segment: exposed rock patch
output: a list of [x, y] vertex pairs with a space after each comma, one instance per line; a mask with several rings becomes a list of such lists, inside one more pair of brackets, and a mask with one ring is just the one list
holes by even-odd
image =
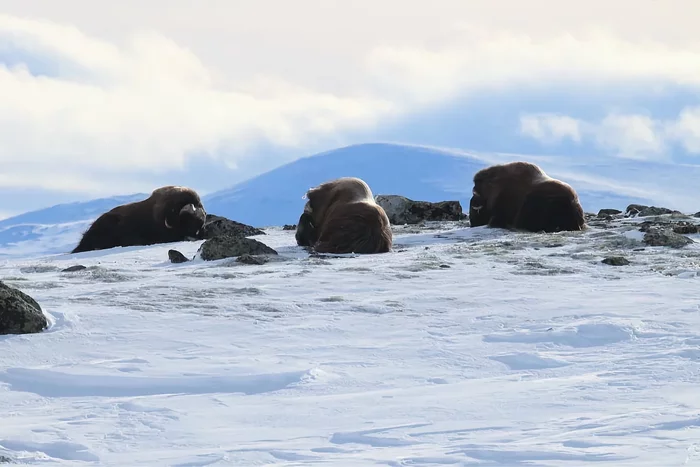
[[237, 237], [245, 237], [257, 235], [265, 235], [265, 232], [260, 229], [219, 216], [207, 214], [205, 223], [199, 234], [199, 239], [209, 239], [220, 236], [227, 235]]
[[627, 217], [645, 217], [662, 215], [669, 214], [683, 214], [677, 211], [662, 207], [647, 206], [636, 204], [630, 204], [626, 209], [624, 216]]
[[417, 201], [398, 195], [376, 195], [375, 200], [385, 211], [389, 219], [391, 224], [399, 225], [408, 224], [416, 224], [426, 221], [456, 221], [466, 219], [468, 216], [463, 213], [461, 205], [458, 201], [445, 201], [437, 202]]
[[667, 246], [673, 248], [681, 248], [690, 244], [694, 243], [693, 240], [675, 232], [671, 229], [657, 226], [651, 226], [643, 232], [645, 232], [643, 239], [644, 243], [649, 246]]
[[602, 209], [598, 211], [597, 217], [602, 218], [610, 217], [622, 214], [622, 211], [615, 209]]
[[629, 265], [630, 261], [624, 257], [620, 256], [611, 256], [604, 258], [601, 262], [604, 264], [614, 266], [622, 266]]
[[48, 322], [42, 311], [40, 306], [33, 298], [17, 289], [0, 282], [0, 334], [18, 334], [37, 333], [42, 331], [48, 326]]
[[688, 234], [694, 234], [698, 233], [699, 229], [698, 225], [687, 222], [681, 221], [674, 225], [672, 229], [675, 233], [687, 235]]
[[60, 272], [73, 272], [82, 270], [87, 268], [86, 266], [82, 265], [75, 265], [64, 269]]
[[286, 224], [283, 226], [283, 230], [285, 231], [296, 230], [297, 226], [296, 224]]
[[279, 254], [275, 250], [256, 240], [238, 236], [223, 235], [211, 238], [205, 241], [198, 250], [198, 252], [203, 260], [210, 261], [233, 257], [237, 257], [243, 255], [275, 255]]
[[187, 262], [189, 261], [189, 259], [185, 257], [182, 253], [177, 250], [171, 248], [168, 252], [168, 257], [171, 262], [172, 263], [177, 264]]
[[256, 265], [261, 265], [266, 263], [270, 260], [269, 256], [244, 254], [237, 257], [236, 261], [243, 264]]

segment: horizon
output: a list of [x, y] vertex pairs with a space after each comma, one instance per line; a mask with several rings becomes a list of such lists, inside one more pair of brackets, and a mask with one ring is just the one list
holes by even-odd
[[0, 147], [0, 194], [14, 202], [0, 206], [0, 219], [59, 204], [144, 192], [165, 184], [188, 185], [203, 193], [217, 192], [304, 157], [347, 146], [385, 141], [486, 153], [506, 153], [556, 157], [574, 165], [601, 159], [696, 165], [700, 149], [700, 35], [691, 21], [700, 6], [671, 1], [664, 3], [619, 1], [614, 6], [600, 0], [584, 3], [543, 0], [524, 6], [512, 0], [463, 2], [446, 0], [432, 4], [386, 0], [378, 4], [360, 0], [348, 6], [307, 0], [290, 5], [273, 0], [244, 5], [215, 0], [198, 9], [181, 0], [143, 4], [130, 0], [105, 7], [81, 0], [23, 2], [0, 0], [0, 81], [6, 91], [0, 95], [0, 117], [4, 117], [5, 134]]

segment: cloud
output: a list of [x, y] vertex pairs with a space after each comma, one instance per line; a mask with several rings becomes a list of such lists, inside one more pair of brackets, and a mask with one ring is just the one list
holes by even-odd
[[580, 142], [581, 138], [581, 130], [579, 121], [568, 116], [548, 114], [533, 114], [520, 117], [520, 132], [525, 135], [529, 136], [546, 144], [556, 144], [567, 138], [575, 142]]
[[[43, 21], [25, 20], [0, 15], [0, 57], [12, 63], [0, 68], [0, 163], [37, 172], [37, 183], [46, 187], [40, 176], [43, 168], [48, 175], [66, 169], [87, 173], [91, 170], [110, 171], [154, 171], [183, 167], [188, 154], [195, 152], [215, 157], [223, 153], [233, 157], [245, 157], [246, 150], [260, 140], [287, 147], [296, 147], [329, 132], [372, 124], [377, 118], [392, 112], [392, 104], [379, 98], [334, 96], [271, 80], [254, 82], [244, 91], [235, 88], [234, 83], [219, 83], [215, 72], [207, 68], [190, 52], [158, 34], [138, 34], [123, 48], [85, 35], [76, 29]], [[52, 184], [68, 188], [82, 185], [85, 190], [93, 190], [89, 183], [76, 183], [75, 178], [55, 177]], [[0, 184], [13, 184], [9, 173]]]
[[[243, 41], [233, 28], [230, 36], [194, 50], [157, 32], [138, 32], [123, 40], [90, 35], [78, 28], [51, 21], [0, 15], [0, 163], [5, 168], [0, 186], [32, 186], [104, 194], [145, 191], [152, 187], [106, 184], [122, 173], [161, 173], [184, 168], [189, 160], [204, 157], [220, 160], [221, 166], [234, 168], [260, 155], [257, 147], [283, 148], [300, 155], [324, 141], [377, 128], [389, 120], [421, 112], [424, 107], [440, 105], [458, 96], [481, 95], [507, 89], [545, 89], [552, 83], [566, 83], [572, 90], [614, 82], [669, 83], [700, 86], [700, 48], [674, 45], [667, 41], [645, 42], [596, 29], [581, 33], [549, 29], [546, 33], [487, 26], [475, 27], [461, 23], [446, 10], [427, 19], [436, 35], [417, 34], [416, 23], [393, 36], [372, 19], [373, 33], [354, 39], [348, 35], [356, 26], [335, 31], [329, 25], [319, 25], [330, 45], [342, 40], [343, 47], [328, 51], [329, 45], [312, 33], [295, 35], [303, 26], [292, 26], [288, 19], [271, 22], [283, 32], [260, 43]], [[661, 134], [657, 122], [634, 115], [617, 115], [594, 126], [564, 115], [539, 114], [522, 116], [520, 131], [550, 145], [568, 139], [577, 143], [594, 134], [597, 144], [627, 155], [658, 154], [671, 137], [690, 148], [700, 148], [700, 134], [695, 130], [700, 114], [689, 111]], [[258, 73], [255, 52], [271, 45], [290, 51], [295, 40], [318, 44], [325, 58], [307, 51], [307, 61], [301, 64], [279, 58], [289, 73]], [[229, 47], [249, 51], [247, 67], [236, 74], [237, 61], [227, 67], [202, 59], [220, 51], [225, 57]], [[347, 84], [344, 88], [331, 90], [308, 77], [318, 75]], [[251, 30], [240, 16], [234, 19], [244, 35]], [[297, 75], [296, 70], [312, 63], [316, 66]], [[380, 17], [387, 21], [396, 13], [388, 10]], [[350, 49], [354, 42], [362, 43], [362, 49]], [[288, 78], [304, 75], [309, 81]]]
[[680, 145], [689, 155], [700, 156], [700, 107], [687, 107], [674, 119], [655, 119], [648, 115], [632, 114], [610, 113], [599, 121], [585, 121], [568, 116], [549, 114], [532, 114], [520, 116], [520, 130], [522, 134], [549, 145], [562, 142], [566, 137], [577, 143], [589, 141], [615, 156], [634, 159], [670, 159], [674, 145]]

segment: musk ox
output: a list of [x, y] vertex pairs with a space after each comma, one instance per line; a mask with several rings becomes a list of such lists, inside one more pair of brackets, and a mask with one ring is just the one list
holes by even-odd
[[519, 161], [491, 166], [478, 171], [473, 178], [473, 195], [470, 201], [470, 219], [473, 214], [476, 222], [471, 221], [471, 226], [484, 225], [491, 227], [537, 232], [578, 231], [585, 228], [584, 213], [575, 190], [566, 183], [550, 177], [537, 165], [527, 162]]
[[383, 208], [376, 203], [370, 188], [363, 180], [353, 177], [344, 177], [329, 181], [307, 191], [306, 196], [308, 200], [298, 222], [295, 236], [298, 245], [312, 248], [315, 252], [340, 254], [347, 253], [368, 254], [390, 252], [393, 239], [389, 220]]
[[190, 188], [177, 186], [164, 186], [154, 190], [147, 199], [118, 206], [98, 217], [84, 233], [79, 243], [71, 253], [105, 249], [109, 248], [174, 242], [196, 237], [206, 219], [206, 213], [198, 194]]

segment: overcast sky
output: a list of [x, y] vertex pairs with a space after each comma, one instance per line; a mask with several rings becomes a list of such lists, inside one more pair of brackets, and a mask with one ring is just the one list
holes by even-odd
[[695, 157], [700, 151], [700, 112], [696, 95], [700, 80], [700, 3], [683, 0], [587, 0], [430, 0], [252, 0], [121, 0], [117, 2], [82, 0], [0, 0], [0, 165], [0, 194], [39, 189], [28, 205], [0, 206], [0, 214], [65, 200], [151, 190], [155, 183], [188, 183], [205, 192], [226, 187], [261, 170], [331, 147], [382, 138], [483, 150], [596, 150], [614, 157], [653, 158]]

